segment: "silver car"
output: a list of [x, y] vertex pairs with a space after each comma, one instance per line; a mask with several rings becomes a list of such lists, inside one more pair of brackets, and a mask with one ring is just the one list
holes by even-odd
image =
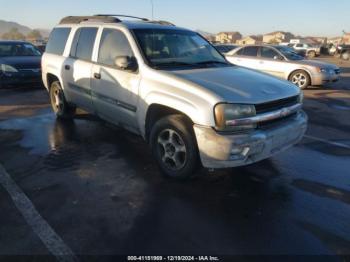
[[311, 85], [316, 86], [320, 86], [330, 82], [335, 82], [339, 80], [340, 74], [340, 69], [335, 65], [316, 60], [308, 60], [294, 52], [289, 49], [289, 47], [281, 46], [251, 45], [253, 46], [245, 46], [234, 50], [226, 55], [226, 59], [230, 62], [237, 65], [261, 71], [292, 82], [300, 88], [304, 89]]
[[111, 123], [125, 128], [136, 134], [141, 135], [149, 144], [154, 157], [163, 173], [171, 177], [184, 178], [192, 175], [199, 163], [208, 168], [226, 168], [247, 165], [270, 157], [292, 146], [301, 140], [307, 128], [307, 117], [302, 108], [303, 93], [292, 84], [258, 72], [233, 65], [227, 62], [218, 51], [196, 32], [174, 26], [168, 23], [141, 19], [141, 21], [126, 21], [113, 16], [95, 16], [91, 17], [69, 17], [62, 20], [60, 24], [54, 28], [42, 60], [42, 75], [45, 86], [49, 92], [53, 110], [58, 118], [73, 118], [77, 106]]

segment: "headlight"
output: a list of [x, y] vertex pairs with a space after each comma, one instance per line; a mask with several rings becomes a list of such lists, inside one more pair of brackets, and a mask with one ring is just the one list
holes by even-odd
[[333, 73], [331, 72], [335, 70], [332, 69], [326, 68], [318, 68], [318, 72], [321, 73]]
[[233, 125], [230, 121], [243, 118], [251, 117], [256, 115], [256, 111], [254, 105], [247, 105], [225, 104], [217, 104], [214, 110], [216, 125], [217, 130], [222, 131], [239, 131], [256, 128], [256, 124], [244, 125], [245, 126], [239, 125]]
[[2, 72], [5, 73], [14, 73], [18, 72], [18, 70], [12, 66], [4, 64], [1, 64], [0, 67]]

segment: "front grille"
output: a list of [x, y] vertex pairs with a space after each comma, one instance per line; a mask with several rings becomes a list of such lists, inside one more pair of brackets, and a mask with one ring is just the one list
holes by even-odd
[[258, 129], [262, 129], [264, 130], [275, 127], [275, 126], [280, 125], [287, 122], [292, 119], [298, 114], [296, 113], [295, 113], [288, 116], [272, 120], [263, 122], [260, 122], [257, 127]]
[[270, 102], [255, 105], [257, 115], [264, 113], [269, 112], [275, 111], [280, 109], [294, 105], [298, 103], [299, 97], [297, 96], [293, 96], [295, 97], [291, 97], [283, 99], [277, 100]]

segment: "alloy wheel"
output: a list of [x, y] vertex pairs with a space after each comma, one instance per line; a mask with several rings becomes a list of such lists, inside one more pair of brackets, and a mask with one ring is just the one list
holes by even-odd
[[157, 140], [158, 146], [158, 151], [160, 155], [162, 161], [165, 166], [173, 170], [179, 170], [183, 168], [186, 164], [187, 152], [186, 146], [181, 136], [175, 131], [171, 129], [166, 129], [160, 132]]
[[302, 73], [299, 73], [295, 74], [292, 78], [292, 83], [296, 85], [301, 88], [302, 88], [306, 85], [307, 81], [307, 77]]

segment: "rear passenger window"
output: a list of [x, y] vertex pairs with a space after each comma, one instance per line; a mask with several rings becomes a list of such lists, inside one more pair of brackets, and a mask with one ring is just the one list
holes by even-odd
[[115, 61], [116, 57], [121, 56], [127, 56], [132, 57], [133, 53], [130, 45], [128, 40], [125, 35], [121, 31], [113, 29], [104, 29], [101, 40], [99, 51], [98, 62], [102, 64], [107, 65], [113, 66]]
[[64, 51], [66, 44], [68, 38], [71, 31], [71, 28], [55, 28], [50, 35], [50, 37], [45, 52], [53, 54], [62, 55]]
[[76, 31], [76, 32], [74, 37], [70, 54], [70, 56], [76, 58], [89, 61], [91, 60], [95, 41], [97, 33], [98, 28], [81, 28]]
[[237, 54], [243, 56], [247, 56], [256, 57], [258, 53], [258, 47], [254, 46], [250, 46], [243, 48], [237, 52]]

